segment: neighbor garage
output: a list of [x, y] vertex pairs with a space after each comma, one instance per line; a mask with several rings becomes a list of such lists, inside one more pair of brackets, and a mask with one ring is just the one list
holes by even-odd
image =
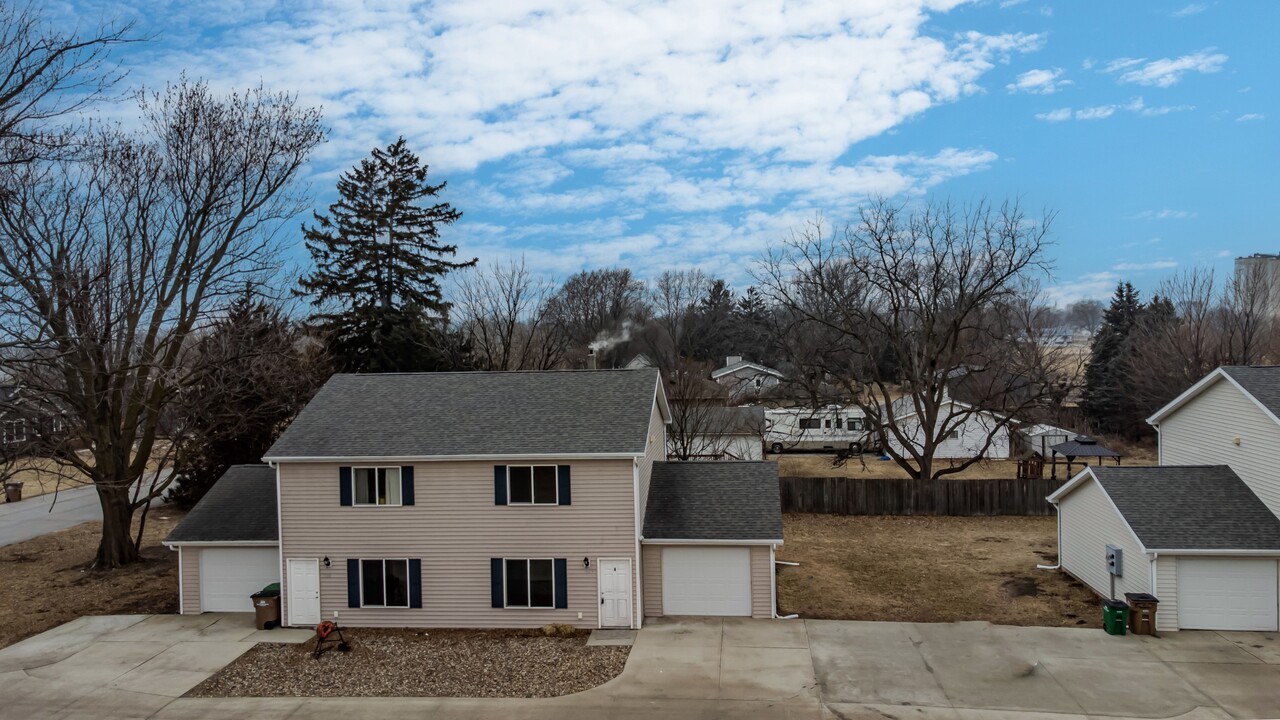
[[[1158, 599], [1157, 630], [1165, 631], [1184, 629], [1274, 631], [1280, 629], [1280, 521], [1228, 466], [1166, 466], [1158, 467], [1088, 467], [1048, 498], [1058, 509], [1061, 568], [1104, 596], [1135, 592], [1153, 593]], [[1109, 573], [1105, 557], [1108, 544], [1122, 550], [1120, 573]]]
[[671, 462], [654, 464], [648, 496], [642, 545], [643, 598], [645, 616], [711, 616], [772, 617], [774, 609], [773, 559], [776, 546], [782, 544], [782, 527], [776, 463], [767, 462]]
[[279, 533], [275, 470], [265, 465], [238, 465], [230, 468], [165, 539], [164, 544], [179, 553], [179, 611], [186, 614], [206, 612], [252, 612], [251, 594], [280, 581]]

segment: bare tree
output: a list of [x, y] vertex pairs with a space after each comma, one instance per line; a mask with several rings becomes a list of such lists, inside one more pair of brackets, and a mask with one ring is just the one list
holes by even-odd
[[[1049, 267], [1044, 255], [1052, 214], [1031, 221], [1015, 203], [995, 208], [985, 202], [962, 210], [948, 204], [928, 206], [914, 213], [881, 200], [861, 210], [858, 222], [833, 235], [820, 223], [811, 223], [768, 254], [756, 273], [761, 286], [785, 312], [793, 336], [824, 338], [794, 359], [799, 377], [809, 378], [808, 391], [817, 396], [829, 385], [851, 398], [875, 428], [885, 452], [912, 477], [935, 478], [961, 471], [982, 459], [1016, 416], [1043, 403], [1053, 384], [1042, 360], [1038, 329], [1024, 326], [1029, 318], [1012, 311]], [[934, 461], [940, 445], [955, 431], [982, 424], [979, 441], [969, 458], [943, 467]], [[963, 377], [966, 397], [961, 403], [953, 395]]]
[[1242, 267], [1227, 285], [1223, 301], [1226, 312], [1231, 364], [1252, 365], [1264, 360], [1275, 361], [1275, 357], [1268, 357], [1268, 353], [1275, 351], [1276, 308], [1280, 303], [1280, 298], [1275, 296], [1278, 279], [1274, 270], [1258, 263]]
[[727, 389], [708, 379], [711, 364], [680, 358], [664, 376], [667, 382], [667, 394], [671, 409], [671, 420], [667, 431], [669, 459], [684, 461], [704, 459], [711, 460], [734, 459], [739, 445], [745, 437], [759, 446], [763, 445], [764, 417], [762, 408], [729, 407]]
[[671, 367], [676, 357], [687, 357], [690, 353], [689, 333], [694, 330], [699, 303], [711, 282], [711, 278], [699, 269], [678, 271], [665, 271], [654, 280], [649, 295], [655, 321], [664, 332], [665, 337], [653, 342], [650, 349], [655, 355], [655, 359], [661, 367]]
[[570, 277], [551, 299], [551, 313], [568, 333], [572, 349], [585, 350], [589, 346], [600, 355], [631, 339], [631, 328], [646, 315], [648, 310], [645, 300], [645, 286], [627, 268], [605, 268], [580, 272]]
[[[162, 493], [168, 483], [156, 474], [140, 484], [162, 434], [167, 410], [204, 370], [191, 350], [193, 336], [209, 325], [249, 284], [258, 286], [276, 271], [274, 231], [306, 205], [296, 182], [299, 169], [324, 136], [318, 111], [299, 106], [295, 98], [258, 89], [219, 99], [204, 84], [183, 81], [159, 93], [140, 95], [141, 129], [135, 132], [103, 131], [91, 138], [95, 151], [76, 162], [64, 159], [30, 165], [0, 181], [9, 200], [0, 204], [0, 311], [5, 317], [0, 338], [6, 350], [2, 368], [26, 391], [57, 409], [67, 420], [67, 441], [51, 449], [57, 462], [81, 472], [95, 483], [104, 515], [96, 567], [113, 568], [138, 560], [138, 545], [131, 535], [134, 515]], [[73, 452], [75, 445], [89, 448], [86, 457]]]
[[570, 341], [562, 318], [552, 312], [551, 299], [557, 290], [553, 282], [535, 277], [527, 268], [523, 257], [505, 263], [498, 263], [462, 271], [459, 276], [453, 314], [463, 332], [467, 335], [479, 367], [486, 370], [547, 370], [561, 366]]
[[102, 24], [88, 34], [65, 33], [52, 28], [36, 3], [0, 2], [0, 166], [27, 163], [67, 147], [76, 138], [60, 123], [102, 97], [122, 75], [110, 60], [109, 53], [113, 46], [131, 41], [132, 23]]

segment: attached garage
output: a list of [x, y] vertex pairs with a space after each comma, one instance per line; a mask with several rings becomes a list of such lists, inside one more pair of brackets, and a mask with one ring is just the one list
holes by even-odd
[[1275, 631], [1279, 629], [1280, 600], [1278, 592], [1277, 560], [1227, 557], [1183, 557], [1177, 558], [1177, 604], [1178, 624], [1181, 629]]
[[770, 462], [714, 461], [655, 463], [652, 470], [642, 541], [642, 592], [645, 616], [712, 616], [769, 618], [774, 616], [774, 551], [782, 542], [782, 525], [776, 464]]
[[[1114, 586], [1117, 598], [1127, 592], [1152, 593], [1159, 601], [1155, 627], [1161, 632], [1183, 629], [1266, 631], [1280, 631], [1280, 520], [1228, 466], [1164, 466], [1156, 467], [1088, 467], [1048, 498], [1058, 507], [1060, 567], [1106, 598]], [[1106, 546], [1118, 547], [1123, 552], [1120, 573], [1113, 576], [1106, 565]]]
[[749, 547], [725, 547], [705, 546], [685, 547], [674, 546], [664, 549], [661, 558], [664, 614], [669, 615], [727, 616], [751, 616], [752, 612], [750, 551]]
[[214, 547], [201, 548], [200, 555], [200, 607], [203, 612], [252, 612], [253, 608], [249, 596], [270, 584], [280, 582], [279, 550], [276, 546], [258, 547]]
[[164, 544], [179, 553], [179, 609], [184, 614], [207, 612], [253, 612], [250, 595], [281, 579], [275, 469], [265, 465], [239, 465], [230, 468], [165, 539]]

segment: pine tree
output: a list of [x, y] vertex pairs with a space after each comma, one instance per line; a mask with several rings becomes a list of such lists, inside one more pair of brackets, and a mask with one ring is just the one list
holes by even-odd
[[1092, 341], [1089, 362], [1085, 373], [1081, 410], [1099, 431], [1132, 433], [1135, 408], [1128, 383], [1129, 339], [1141, 320], [1144, 309], [1137, 292], [1130, 283], [1124, 282], [1118, 285], [1109, 307], [1104, 312], [1102, 324]]
[[374, 149], [372, 156], [341, 176], [336, 187], [341, 199], [329, 207], [329, 215], [315, 214], [316, 226], [303, 228], [306, 245], [317, 268], [299, 283], [319, 311], [311, 318], [324, 332], [337, 369], [348, 371], [379, 372], [452, 369], [458, 338], [448, 330], [449, 305], [443, 298], [441, 282], [449, 271], [474, 265], [477, 261], [454, 262], [458, 247], [440, 241], [440, 228], [458, 221], [462, 214], [448, 203], [435, 201], [447, 183], [432, 184], [427, 181], [428, 166], [409, 150], [403, 136], [385, 149]]

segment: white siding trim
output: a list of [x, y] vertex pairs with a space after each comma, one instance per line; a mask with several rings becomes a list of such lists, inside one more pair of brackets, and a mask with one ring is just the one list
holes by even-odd
[[[183, 584], [182, 551], [181, 545], [175, 548], [178, 553], [179, 611], [179, 615], [184, 614], [185, 600], [185, 593]], [[173, 546], [169, 546], [171, 551], [175, 549]]]
[[1249, 392], [1228, 373], [1219, 367], [1146, 420], [1149, 424], [1156, 425], [1188, 402], [1207, 388], [1211, 380], [1225, 379], [1246, 397], [1276, 424], [1280, 426], [1280, 419], [1268, 408]]
[[1280, 558], [1280, 549], [1250, 550], [1188, 549], [1151, 549], [1146, 552], [1174, 556], [1251, 556], [1274, 557]]

